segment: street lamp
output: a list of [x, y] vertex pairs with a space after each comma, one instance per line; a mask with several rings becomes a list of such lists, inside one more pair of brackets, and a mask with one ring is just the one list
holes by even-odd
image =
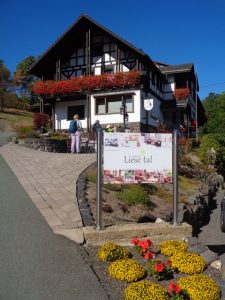
[[123, 98], [122, 103], [120, 109], [120, 114], [123, 115], [123, 122], [124, 132], [126, 128], [126, 126], [127, 122], [128, 124], [129, 116], [127, 112], [127, 108], [125, 100]]

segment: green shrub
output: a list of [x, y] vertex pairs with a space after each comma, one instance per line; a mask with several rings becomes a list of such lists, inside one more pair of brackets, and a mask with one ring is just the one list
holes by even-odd
[[153, 283], [150, 281], [144, 280], [142, 281], [133, 283], [125, 289], [125, 300], [150, 300], [148, 299], [166, 300], [167, 298], [166, 290], [161, 286], [158, 284]]
[[200, 146], [198, 150], [198, 153], [201, 160], [206, 163], [209, 163], [209, 160], [207, 152], [212, 148], [217, 152], [219, 151], [220, 147], [220, 145], [216, 138], [216, 135], [214, 134], [207, 134], [202, 137]]
[[144, 183], [141, 184], [141, 185], [148, 194], [153, 195], [158, 191], [158, 187], [152, 184]]
[[131, 204], [129, 205], [136, 204], [141, 204], [148, 205], [148, 203], [150, 203], [148, 194], [141, 185], [131, 185], [130, 188], [120, 192], [117, 192], [116, 195], [119, 200], [127, 204]]
[[38, 138], [40, 137], [35, 131], [34, 133], [33, 126], [20, 126], [18, 127], [17, 128], [17, 133], [19, 138]]
[[98, 251], [98, 257], [103, 261], [114, 261], [118, 259], [130, 258], [130, 252], [124, 247], [116, 244], [112, 242], [106, 242]]
[[165, 200], [165, 202], [170, 203], [172, 202], [173, 198], [172, 191], [165, 190], [164, 188], [160, 187], [155, 194], [158, 198]]
[[199, 157], [200, 157], [202, 161], [206, 164], [211, 164], [211, 162], [208, 156], [208, 152], [212, 147], [216, 152], [215, 166], [217, 169], [218, 173], [222, 174], [224, 177], [225, 171], [225, 140], [224, 133], [220, 134], [209, 134], [205, 135], [202, 137], [200, 146], [198, 150]]
[[183, 289], [186, 290], [190, 298], [190, 300], [201, 300], [205, 299], [210, 300], [219, 300], [221, 292], [219, 287], [215, 281], [209, 277], [210, 276], [199, 274], [201, 275], [195, 275], [189, 276], [185, 278], [180, 278], [178, 281], [179, 286]]
[[113, 184], [110, 183], [106, 184], [105, 183], [104, 188], [111, 191], [121, 191], [122, 189], [121, 185], [117, 184]]
[[132, 282], [137, 281], [143, 278], [146, 274], [144, 267], [135, 260], [133, 259], [128, 259], [130, 258], [126, 259], [117, 260], [111, 263], [108, 269], [109, 275], [114, 278], [123, 281]]

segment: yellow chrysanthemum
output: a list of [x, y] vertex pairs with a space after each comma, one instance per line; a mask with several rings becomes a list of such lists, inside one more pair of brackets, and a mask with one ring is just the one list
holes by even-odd
[[114, 278], [120, 280], [130, 282], [138, 281], [144, 277], [146, 273], [145, 270], [142, 265], [137, 262], [136, 260], [132, 259], [121, 259], [123, 260], [118, 260], [111, 263], [108, 269], [109, 275]]
[[150, 281], [144, 280], [139, 282], [133, 283], [125, 289], [125, 300], [146, 300], [153, 299], [162, 300], [166, 300], [167, 298], [166, 294], [166, 290], [161, 286], [159, 284], [155, 284]]
[[165, 241], [164, 241], [159, 245], [160, 251], [163, 254], [169, 256], [171, 256], [178, 252], [185, 252], [187, 250], [187, 246], [184, 242], [177, 240], [167, 240]]
[[206, 264], [203, 258], [199, 255], [195, 253], [189, 252], [180, 252], [171, 257], [172, 267], [180, 272], [191, 275], [200, 273], [205, 269], [206, 265]]
[[116, 244], [112, 242], [106, 242], [98, 251], [98, 257], [103, 261], [114, 261], [118, 259], [122, 259], [130, 257], [130, 252], [124, 247]]
[[190, 298], [190, 300], [201, 300], [205, 299], [210, 300], [219, 300], [220, 298], [221, 292], [219, 287], [215, 281], [213, 279], [206, 275], [198, 274], [194, 274], [196, 275], [189, 276], [185, 278], [179, 278], [178, 283], [181, 288], [186, 290]]

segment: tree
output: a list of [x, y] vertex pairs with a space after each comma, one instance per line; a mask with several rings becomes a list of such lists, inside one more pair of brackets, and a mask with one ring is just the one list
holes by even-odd
[[3, 60], [1, 58], [0, 61], [0, 78], [1, 82], [4, 81], [6, 82], [9, 81], [10, 77], [10, 72], [5, 65]]
[[224, 133], [225, 129], [225, 93], [218, 94], [210, 93], [203, 101], [203, 105], [206, 111], [207, 119], [208, 119], [202, 129], [203, 134], [212, 133]]
[[1, 99], [1, 107], [0, 111], [3, 111], [4, 103], [4, 93], [6, 92], [7, 88], [7, 84], [9, 83], [10, 79], [10, 72], [6, 66], [5, 65], [3, 60], [1, 58], [0, 60], [0, 83]]
[[34, 103], [36, 101], [36, 97], [33, 92], [32, 89], [33, 84], [36, 80], [36, 77], [28, 73], [30, 69], [33, 64], [34, 64], [36, 60], [34, 56], [29, 56], [26, 58], [17, 65], [16, 70], [13, 77], [13, 81], [15, 82], [19, 89], [19, 94], [21, 94], [21, 96], [25, 97], [30, 104]]

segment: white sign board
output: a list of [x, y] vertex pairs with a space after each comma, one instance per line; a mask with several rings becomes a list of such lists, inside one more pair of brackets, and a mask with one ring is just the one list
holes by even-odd
[[154, 104], [153, 99], [144, 99], [144, 106], [145, 110], [149, 111], [153, 109], [153, 102]]
[[156, 133], [104, 133], [103, 143], [104, 151], [104, 183], [153, 183], [172, 182], [172, 134]]

